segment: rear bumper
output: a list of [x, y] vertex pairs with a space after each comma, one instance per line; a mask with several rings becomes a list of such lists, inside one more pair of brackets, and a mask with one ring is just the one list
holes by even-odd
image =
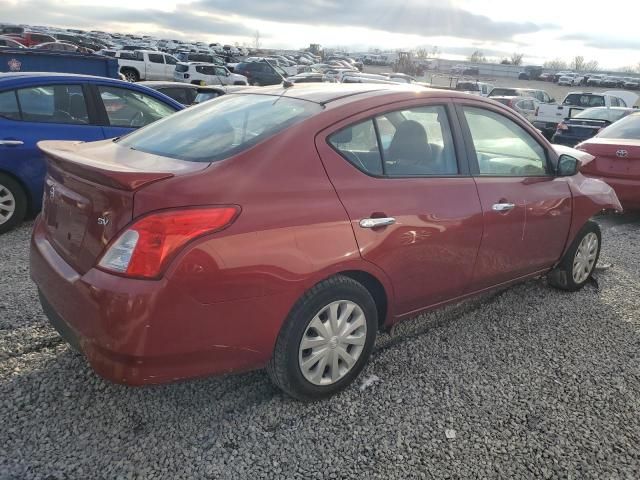
[[640, 180], [627, 180], [618, 178], [602, 177], [598, 177], [594, 175], [585, 174], [585, 176], [592, 176], [601, 179], [613, 188], [625, 212], [630, 211], [640, 211]]
[[251, 370], [263, 367], [269, 360], [281, 325], [291, 305], [291, 295], [276, 295], [203, 305], [174, 284], [170, 278], [157, 281], [127, 279], [93, 269], [82, 275], [74, 271], [57, 253], [46, 239], [42, 222], [37, 219], [32, 236], [30, 262], [31, 276], [39, 288], [43, 309], [53, 325], [67, 341], [81, 351], [98, 374], [113, 382], [134, 385], [170, 382], [187, 378]]

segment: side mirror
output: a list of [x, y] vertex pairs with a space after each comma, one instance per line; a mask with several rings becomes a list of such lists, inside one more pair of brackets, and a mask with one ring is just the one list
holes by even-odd
[[579, 160], [569, 155], [564, 154], [559, 157], [558, 164], [557, 175], [561, 177], [571, 176], [575, 175], [579, 172], [580, 164]]

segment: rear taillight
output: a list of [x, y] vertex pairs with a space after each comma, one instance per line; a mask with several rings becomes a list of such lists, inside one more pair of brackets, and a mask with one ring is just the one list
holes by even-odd
[[538, 116], [539, 112], [539, 107], [536, 107], [535, 112], [535, 116]]
[[185, 80], [186, 79], [190, 78], [190, 74], [186, 73], [184, 75]]
[[562, 122], [557, 125], [557, 131], [565, 131], [569, 129], [569, 127], [563, 122]]
[[145, 216], [136, 221], [120, 234], [108, 247], [99, 262], [98, 267], [107, 271], [137, 278], [158, 278], [170, 261], [185, 244], [200, 236], [222, 230], [231, 224], [239, 214], [240, 208], [232, 205], [225, 207], [195, 208], [163, 211]]

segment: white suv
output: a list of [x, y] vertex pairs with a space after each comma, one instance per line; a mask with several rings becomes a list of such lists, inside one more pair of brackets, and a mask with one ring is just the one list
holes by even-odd
[[226, 67], [209, 63], [199, 62], [178, 62], [175, 68], [174, 75], [174, 80], [179, 82], [203, 85], [248, 85], [246, 76], [231, 73]]

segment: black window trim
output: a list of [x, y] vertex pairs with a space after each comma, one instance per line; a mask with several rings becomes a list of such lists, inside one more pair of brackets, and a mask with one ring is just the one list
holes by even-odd
[[[455, 109], [457, 118], [460, 125], [466, 149], [471, 174], [473, 177], [488, 178], [552, 178], [556, 177], [556, 169], [552, 161], [552, 156], [547, 146], [542, 143], [516, 120], [507, 114], [496, 109], [489, 108], [478, 103], [460, 101], [455, 103]], [[542, 148], [545, 155], [547, 173], [543, 175], [517, 175], [481, 174], [479, 170], [479, 164], [470, 129], [464, 113], [464, 107], [474, 108], [489, 111], [501, 116], [513, 122], [530, 135], [533, 140]]]
[[[398, 106], [398, 104], [389, 104], [391, 108], [357, 120], [341, 127], [326, 134], [325, 141], [329, 147], [333, 150], [349, 164], [364, 174], [370, 177], [380, 179], [453, 178], [468, 178], [472, 176], [470, 169], [469, 159], [467, 156], [467, 148], [462, 136], [459, 123], [454, 106], [450, 98], [443, 98], [436, 101], [419, 104]], [[454, 152], [458, 167], [458, 174], [426, 174], [404, 175], [392, 175], [386, 174], [382, 144], [380, 137], [376, 118], [392, 112], [438, 106], [444, 107], [447, 117], [452, 136]], [[375, 174], [364, 169], [353, 163], [340, 152], [329, 140], [332, 135], [347, 128], [351, 128], [357, 124], [372, 120], [376, 135], [376, 140], [382, 164], [383, 175]], [[406, 102], [397, 102], [403, 104]]]

